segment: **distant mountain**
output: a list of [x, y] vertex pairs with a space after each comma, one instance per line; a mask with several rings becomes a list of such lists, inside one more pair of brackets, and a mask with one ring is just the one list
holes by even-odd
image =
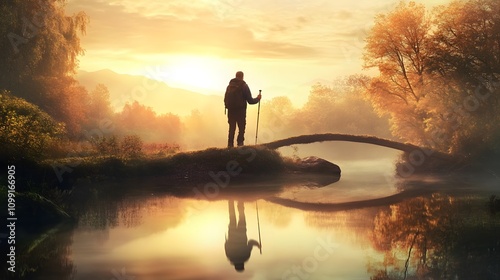
[[182, 89], [170, 87], [163, 82], [147, 78], [143, 76], [136, 76], [116, 73], [106, 69], [93, 72], [89, 72], [80, 70], [75, 77], [89, 92], [93, 90], [97, 84], [103, 84], [109, 89], [111, 102], [115, 110], [121, 110], [126, 102], [132, 102], [135, 100], [144, 105], [150, 107], [159, 114], [167, 113], [169, 112], [180, 116], [189, 115], [193, 109], [202, 111], [213, 110], [219, 110], [222, 112], [224, 107], [222, 96], [206, 95]]

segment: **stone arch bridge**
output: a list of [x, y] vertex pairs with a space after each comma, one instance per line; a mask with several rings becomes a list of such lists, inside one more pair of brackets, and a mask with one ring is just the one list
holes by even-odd
[[430, 157], [437, 158], [449, 161], [455, 159], [452, 155], [434, 150], [426, 147], [422, 147], [407, 143], [403, 143], [387, 139], [380, 138], [372, 136], [327, 133], [325, 134], [317, 134], [297, 136], [262, 144], [259, 145], [272, 149], [299, 144], [306, 144], [318, 142], [333, 141], [344, 141], [371, 144], [396, 149], [408, 153], [412, 157], [425, 157]]

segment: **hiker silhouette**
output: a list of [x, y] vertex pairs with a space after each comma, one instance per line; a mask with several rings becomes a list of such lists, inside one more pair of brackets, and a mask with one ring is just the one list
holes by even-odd
[[253, 246], [261, 248], [261, 244], [255, 240], [248, 240], [246, 230], [246, 222], [243, 202], [239, 201], [237, 202], [238, 214], [238, 223], [236, 220], [236, 214], [233, 200], [228, 200], [229, 216], [228, 234], [225, 241], [225, 252], [228, 259], [238, 272], [244, 272], [244, 264], [250, 257]]
[[237, 145], [242, 147], [244, 144], [244, 136], [246, 124], [246, 112], [247, 104], [257, 104], [261, 98], [261, 93], [255, 98], [252, 97], [250, 90], [244, 79], [244, 74], [242, 71], [238, 71], [233, 79], [231, 79], [225, 93], [224, 101], [227, 112], [229, 128], [228, 137], [228, 147], [234, 147], [234, 138], [237, 124], [238, 128]]

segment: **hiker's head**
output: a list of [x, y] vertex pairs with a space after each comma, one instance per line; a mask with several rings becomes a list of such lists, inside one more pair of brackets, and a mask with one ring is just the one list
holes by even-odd
[[241, 80], [243, 80], [244, 76], [244, 73], [242, 71], [238, 71], [238, 73], [237, 71], [235, 77]]

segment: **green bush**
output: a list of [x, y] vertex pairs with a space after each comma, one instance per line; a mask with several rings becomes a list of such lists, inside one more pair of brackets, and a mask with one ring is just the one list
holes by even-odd
[[0, 142], [2, 149], [0, 152], [0, 157], [15, 160], [27, 159], [34, 160], [43, 159], [46, 155], [47, 147], [55, 141], [58, 141], [65, 131], [64, 125], [55, 121], [54, 119], [35, 105], [28, 102], [21, 98], [15, 97], [7, 91], [0, 91]]

